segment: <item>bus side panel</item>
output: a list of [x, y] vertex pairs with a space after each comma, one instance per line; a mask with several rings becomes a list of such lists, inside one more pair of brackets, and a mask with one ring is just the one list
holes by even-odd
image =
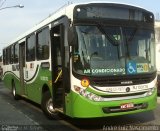
[[14, 77], [12, 73], [10, 72], [9, 72], [5, 74], [3, 78], [3, 80], [5, 87], [10, 88], [8, 89], [12, 89], [12, 80]]
[[37, 73], [39, 74], [37, 74], [35, 79], [34, 81], [30, 83], [31, 82], [26, 83], [28, 99], [29, 99], [39, 104], [41, 104], [42, 92], [42, 88], [45, 86], [49, 88], [49, 89], [51, 93], [51, 84], [50, 86], [49, 82], [51, 79], [51, 72], [47, 69], [43, 69], [41, 67]]
[[12, 85], [14, 81], [14, 83], [16, 88], [16, 92], [18, 95], [22, 95], [21, 94], [20, 82], [19, 79], [17, 75], [19, 72], [17, 71], [13, 72], [9, 71], [9, 72], [4, 73], [3, 80], [5, 87], [10, 88], [8, 89], [12, 90]]
[[7, 65], [3, 66], [3, 80], [5, 87], [10, 88], [8, 89], [12, 89], [12, 81], [17, 80], [18, 80], [18, 76], [20, 75], [16, 74], [20, 72], [16, 71], [13, 71], [13, 66], [15, 65]]

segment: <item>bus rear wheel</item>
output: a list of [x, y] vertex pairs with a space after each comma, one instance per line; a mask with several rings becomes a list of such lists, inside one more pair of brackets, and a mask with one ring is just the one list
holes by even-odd
[[44, 92], [44, 93], [42, 97], [41, 107], [44, 113], [47, 117], [47, 118], [52, 119], [57, 115], [57, 113], [54, 108], [53, 105], [53, 103], [50, 92], [48, 91]]
[[14, 81], [12, 84], [12, 93], [13, 97], [15, 100], [19, 100], [20, 96], [19, 98], [19, 94], [18, 96], [16, 92], [16, 87]]

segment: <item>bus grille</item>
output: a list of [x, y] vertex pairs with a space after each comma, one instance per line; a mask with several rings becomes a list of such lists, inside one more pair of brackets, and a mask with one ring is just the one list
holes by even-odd
[[127, 94], [122, 94], [108, 95], [101, 95], [101, 97], [106, 98], [114, 98], [127, 97], [137, 96], [141, 96], [145, 94], [146, 92], [145, 90], [144, 92], [140, 92]]

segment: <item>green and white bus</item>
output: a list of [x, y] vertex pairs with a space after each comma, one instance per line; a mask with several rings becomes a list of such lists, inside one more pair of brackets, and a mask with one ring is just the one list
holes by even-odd
[[91, 3], [72, 4], [62, 8], [37, 25], [27, 32], [20, 36], [3, 49], [3, 79], [5, 86], [11, 89], [15, 99], [19, 99], [19, 96], [24, 97], [41, 105], [42, 109], [47, 116], [50, 117], [54, 116], [58, 111], [73, 118], [89, 118], [113, 116], [119, 115], [130, 114], [152, 110], [156, 107], [157, 94], [156, 83], [157, 79], [156, 75], [155, 56], [154, 18], [154, 14], [140, 7], [136, 7], [132, 5], [117, 3], [105, 3], [89, 2]]

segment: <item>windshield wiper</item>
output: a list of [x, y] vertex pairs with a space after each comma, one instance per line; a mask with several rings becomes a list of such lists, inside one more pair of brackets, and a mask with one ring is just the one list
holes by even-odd
[[111, 44], [115, 46], [119, 46], [120, 43], [112, 36], [109, 34], [104, 30], [102, 25], [98, 24], [97, 23], [98, 27], [97, 25], [98, 29], [103, 33], [101, 34], [104, 34], [107, 39], [108, 39]]
[[[125, 29], [125, 35], [126, 37], [125, 38], [126, 38], [126, 56], [128, 56], [128, 58], [130, 58], [130, 53], [129, 53], [130, 51], [129, 51], [129, 44], [133, 39], [135, 37], [135, 35], [138, 29], [138, 28], [135, 28], [134, 30], [129, 30], [127, 32], [129, 32], [129, 33], [126, 33], [126, 31], [127, 29]], [[130, 33], [130, 37], [127, 38], [127, 35]], [[131, 32], [131, 33], [130, 32]]]
[[[130, 36], [127, 40], [127, 42], [128, 42], [132, 41], [135, 36], [136, 33], [138, 29], [139, 28], [135, 28], [134, 31], [133, 30]], [[126, 36], [126, 31], [125, 34]]]

